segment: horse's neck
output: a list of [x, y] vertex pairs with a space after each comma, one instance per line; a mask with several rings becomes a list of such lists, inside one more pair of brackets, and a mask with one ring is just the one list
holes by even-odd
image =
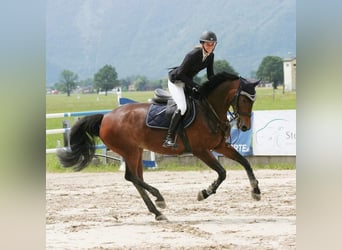
[[220, 118], [221, 119], [226, 119], [227, 115], [227, 113], [230, 103], [231, 98], [228, 97], [232, 96], [233, 97], [235, 93], [232, 82], [226, 82], [228, 83], [223, 83], [220, 85], [215, 89], [213, 91], [208, 97], [208, 101], [211, 105], [217, 114]]

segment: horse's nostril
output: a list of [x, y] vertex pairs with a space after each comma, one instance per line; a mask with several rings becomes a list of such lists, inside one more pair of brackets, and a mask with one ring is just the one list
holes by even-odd
[[248, 130], [247, 126], [243, 125], [241, 128], [242, 131], [244, 132]]

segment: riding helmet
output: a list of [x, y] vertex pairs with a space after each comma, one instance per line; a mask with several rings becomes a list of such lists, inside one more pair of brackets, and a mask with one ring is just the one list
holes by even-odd
[[211, 31], [206, 31], [204, 32], [203, 32], [199, 39], [200, 43], [207, 42], [215, 42], [215, 43], [217, 42], [217, 38], [215, 33]]

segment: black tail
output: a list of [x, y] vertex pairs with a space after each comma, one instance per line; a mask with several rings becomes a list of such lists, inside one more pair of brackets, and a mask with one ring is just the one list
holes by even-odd
[[90, 163], [94, 156], [95, 152], [95, 137], [99, 136], [99, 132], [101, 123], [103, 118], [103, 114], [94, 114], [96, 115], [86, 116], [75, 123], [71, 129], [70, 136], [70, 149], [66, 150], [65, 149], [61, 149], [57, 151], [57, 155], [61, 164], [65, 167], [73, 167], [74, 170], [79, 171], [83, 169]]

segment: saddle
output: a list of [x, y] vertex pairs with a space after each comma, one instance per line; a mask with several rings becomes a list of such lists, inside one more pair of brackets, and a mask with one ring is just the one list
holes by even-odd
[[[177, 109], [177, 106], [171, 95], [166, 91], [162, 89], [156, 89], [154, 92], [154, 96], [151, 100], [152, 104], [149, 109], [146, 118], [146, 124], [148, 127], [162, 129], [168, 129], [170, 124], [171, 118], [173, 114]], [[182, 119], [183, 127], [186, 128], [191, 125], [195, 118], [196, 113], [194, 101], [187, 98], [187, 110]]]

